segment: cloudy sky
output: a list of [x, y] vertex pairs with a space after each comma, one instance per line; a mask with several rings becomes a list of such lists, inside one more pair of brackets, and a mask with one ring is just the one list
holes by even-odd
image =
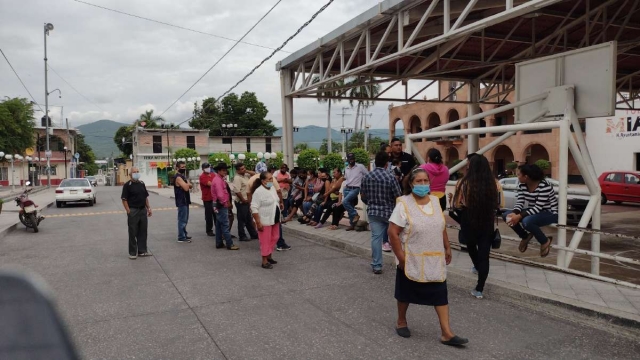
[[[49, 71], [49, 89], [61, 88], [63, 98], [58, 98], [57, 93], [50, 96], [50, 104], [64, 106], [64, 115], [74, 127], [104, 118], [131, 124], [146, 108], [161, 113], [188, 88], [233, 45], [232, 41], [170, 27], [90, 6], [74, 0], [0, 0], [0, 47], [37, 101], [44, 104], [43, 24], [50, 21], [55, 27], [47, 41], [49, 64], [59, 75]], [[93, 4], [233, 39], [239, 39], [278, 0], [193, 0], [189, 1], [167, 0], [85, 0]], [[273, 50], [244, 44], [240, 44], [195, 87], [164, 115], [168, 120], [177, 123], [191, 116], [194, 102], [210, 96], [218, 97], [233, 85]], [[292, 34], [320, 8], [324, 1], [298, 0], [284, 0], [243, 41], [275, 48]], [[282, 50], [294, 52], [378, 3], [370, 0], [337, 0]], [[235, 92], [254, 91], [270, 110], [268, 118], [281, 127], [280, 77], [275, 70], [275, 63], [289, 54], [282, 52], [276, 55], [238, 88]], [[296, 100], [294, 104], [295, 125], [326, 124], [326, 105], [320, 105], [314, 100]], [[0, 57], [0, 96], [29, 97], [4, 59]], [[387, 123], [387, 103], [381, 103], [370, 109], [372, 128], [385, 128]], [[53, 121], [60, 122], [60, 107], [52, 107]], [[339, 124], [338, 117], [334, 115], [334, 127]]]

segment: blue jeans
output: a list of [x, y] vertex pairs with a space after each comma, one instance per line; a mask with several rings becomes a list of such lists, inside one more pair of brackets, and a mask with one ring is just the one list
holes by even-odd
[[277, 242], [276, 246], [279, 247], [281, 247], [287, 245], [283, 237], [282, 221], [281, 223], [280, 221], [279, 226], [280, 236], [278, 241]]
[[217, 211], [215, 215], [217, 220], [215, 225], [216, 227], [216, 245], [219, 246], [225, 245], [223, 243], [223, 237], [226, 244], [227, 248], [233, 247], [233, 241], [231, 237], [229, 225], [229, 212], [227, 208], [222, 208]]
[[343, 203], [344, 207], [348, 214], [349, 221], [353, 226], [353, 220], [358, 214], [355, 208], [355, 204], [357, 200], [358, 196], [360, 192], [360, 188], [354, 188], [348, 189], [350, 188], [345, 187], [343, 194]]
[[313, 204], [313, 202], [311, 201], [307, 202], [306, 200], [304, 203], [303, 201], [303, 209], [302, 207], [303, 214], [307, 214], [308, 212], [311, 208]]
[[[529, 233], [533, 234], [536, 239], [541, 245], [546, 243], [548, 240], [546, 236], [540, 228], [558, 222], [558, 214], [554, 214], [549, 211], [543, 211], [537, 214], [526, 216], [521, 222], [511, 228], [519, 235], [520, 239], [525, 239]], [[504, 212], [502, 215], [506, 222], [506, 216], [514, 212], [510, 210]], [[522, 212], [526, 211], [525, 208]]]
[[382, 252], [382, 245], [384, 236], [387, 234], [389, 223], [388, 219], [382, 217], [376, 216], [369, 216], [369, 223], [371, 231], [371, 241], [372, 261], [371, 265], [374, 270], [381, 270], [383, 265]]
[[178, 222], [178, 240], [186, 240], [187, 238], [188, 232], [187, 234], [186, 227], [188, 222], [189, 214], [189, 207], [190, 206], [187, 205], [183, 206], [179, 206], [178, 209], [178, 214], [177, 218]]

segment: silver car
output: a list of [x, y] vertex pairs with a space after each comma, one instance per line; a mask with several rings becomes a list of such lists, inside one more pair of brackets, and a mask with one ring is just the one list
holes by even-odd
[[[589, 201], [589, 197], [580, 195], [568, 195], [567, 198], [568, 207], [567, 216], [567, 224], [574, 225], [578, 224], [579, 220], [580, 220]], [[519, 182], [517, 178], [513, 177], [514, 178], [504, 178], [499, 181], [503, 188], [505, 204], [505, 208], [509, 209], [513, 209], [517, 201], [517, 189]], [[554, 187], [557, 197], [558, 192], [559, 182], [554, 179], [547, 178], [546, 180]]]

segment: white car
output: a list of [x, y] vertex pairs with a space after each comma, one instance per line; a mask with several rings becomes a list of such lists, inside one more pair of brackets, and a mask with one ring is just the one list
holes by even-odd
[[[567, 198], [568, 207], [567, 216], [567, 223], [573, 225], [577, 224], [582, 216], [589, 200], [589, 196], [575, 195], [568, 195]], [[499, 181], [503, 188], [505, 204], [505, 209], [514, 209], [517, 199], [517, 190], [519, 183], [518, 178], [512, 177], [514, 178], [504, 178]], [[553, 186], [557, 196], [559, 183], [556, 179], [547, 178], [546, 180]]]
[[87, 202], [91, 207], [96, 203], [96, 193], [95, 189], [91, 184], [89, 180], [85, 178], [75, 178], [71, 179], [66, 179], [62, 181], [56, 190], [56, 207], [61, 208], [65, 203], [78, 202]]

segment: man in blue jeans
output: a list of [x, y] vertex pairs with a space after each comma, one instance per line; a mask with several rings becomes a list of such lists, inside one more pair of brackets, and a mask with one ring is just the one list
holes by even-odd
[[229, 210], [232, 206], [229, 188], [225, 180], [228, 173], [228, 164], [221, 162], [214, 169], [216, 170], [216, 174], [212, 181], [211, 189], [215, 215], [217, 220], [216, 225], [216, 248], [219, 249], [224, 247], [223, 238], [228, 250], [237, 250], [240, 248], [234, 244], [230, 234], [229, 215]]
[[345, 170], [345, 179], [344, 181], [345, 185], [343, 193], [343, 205], [348, 214], [350, 225], [345, 231], [353, 231], [360, 218], [355, 207], [360, 191], [361, 183], [364, 176], [368, 174], [367, 168], [362, 164], [356, 163], [356, 159], [354, 153], [349, 153], [347, 157], [348, 165]]
[[374, 274], [382, 274], [382, 243], [388, 229], [390, 217], [396, 204], [396, 199], [402, 194], [400, 186], [394, 175], [386, 170], [389, 160], [389, 155], [384, 151], [380, 151], [375, 158], [375, 164], [376, 168], [362, 179], [361, 188], [361, 196], [363, 201], [367, 206], [367, 212], [371, 231], [372, 269]]
[[174, 194], [176, 207], [178, 208], [178, 243], [191, 243], [191, 239], [188, 235], [186, 228], [189, 216], [189, 207], [191, 203], [190, 198], [190, 190], [194, 186], [187, 180], [186, 173], [186, 166], [185, 162], [179, 161], [176, 166], [177, 168], [177, 173], [174, 178]]

